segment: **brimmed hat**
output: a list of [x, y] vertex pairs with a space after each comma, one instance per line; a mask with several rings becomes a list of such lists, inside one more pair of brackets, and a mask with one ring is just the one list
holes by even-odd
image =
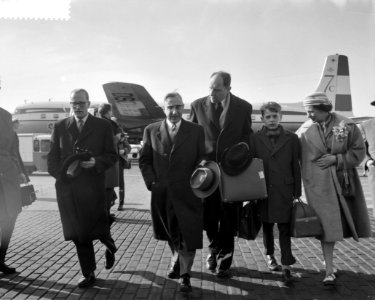
[[372, 101], [370, 104], [373, 106], [375, 106], [375, 101]]
[[190, 179], [190, 185], [194, 194], [199, 198], [205, 198], [211, 195], [217, 188], [219, 184], [220, 178], [220, 169], [217, 163], [213, 161], [209, 161], [202, 167], [198, 167], [193, 173]]
[[332, 105], [332, 104], [328, 97], [326, 93], [322, 92], [315, 92], [307, 96], [306, 97], [303, 101], [303, 106], [307, 106], [326, 105]]
[[226, 174], [234, 176], [242, 173], [248, 167], [252, 160], [252, 158], [250, 154], [249, 147], [246, 143], [241, 142], [233, 146], [224, 150], [221, 161], [220, 165], [223, 170]]
[[80, 153], [71, 155], [64, 161], [61, 172], [61, 180], [65, 182], [67, 182], [75, 178], [81, 173], [82, 169], [81, 165], [80, 167], [80, 162], [89, 160], [91, 156], [91, 154], [87, 152], [82, 152], [84, 153]]

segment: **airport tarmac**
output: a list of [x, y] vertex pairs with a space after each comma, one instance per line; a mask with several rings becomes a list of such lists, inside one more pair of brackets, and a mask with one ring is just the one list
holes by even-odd
[[[205, 269], [205, 258], [207, 254], [207, 239], [204, 237], [204, 249], [198, 251], [194, 262], [192, 283], [193, 293], [188, 296], [178, 293], [178, 281], [166, 278], [166, 274], [171, 254], [165, 242], [154, 240], [149, 210], [150, 204], [150, 194], [146, 189], [137, 164], [125, 172], [126, 190], [125, 211], [118, 212], [113, 208], [117, 221], [112, 227], [113, 236], [119, 249], [117, 253], [114, 267], [111, 271], [104, 268], [104, 247], [99, 243], [94, 244], [97, 258], [96, 282], [95, 286], [87, 289], [77, 289], [77, 282], [80, 272], [75, 249], [73, 243], [64, 241], [55, 196], [54, 179], [47, 175], [30, 176], [36, 190], [39, 199], [19, 215], [9, 251], [7, 263], [17, 268], [18, 273], [13, 275], [0, 275], [0, 299], [164, 299], [319, 299], [375, 299], [375, 238], [363, 239], [358, 243], [350, 239], [338, 243], [335, 252], [335, 265], [340, 270], [337, 285], [333, 287], [323, 287], [324, 270], [319, 241], [312, 238], [292, 239], [292, 248], [297, 261], [294, 267], [295, 282], [289, 286], [283, 285], [280, 272], [270, 272], [267, 267], [260, 233], [255, 241], [236, 239], [234, 261], [231, 271], [231, 278], [226, 280], [217, 279], [215, 275]], [[375, 221], [372, 214], [367, 178], [361, 177], [369, 208], [372, 230], [375, 233]], [[280, 258], [280, 251], [276, 240], [276, 258]]]

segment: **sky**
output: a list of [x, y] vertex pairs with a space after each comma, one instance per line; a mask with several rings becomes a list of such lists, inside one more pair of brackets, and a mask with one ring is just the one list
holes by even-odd
[[70, 15], [62, 19], [34, 19], [0, 18], [0, 75], [1, 81], [0, 106], [12, 112], [16, 106], [26, 102], [51, 101], [69, 101], [70, 90], [83, 87], [89, 91], [91, 101], [100, 102], [107, 101], [101, 84], [113, 81], [136, 83], [144, 86], [157, 102], [162, 102], [163, 96], [169, 92], [177, 90], [187, 104], [208, 94], [209, 77], [214, 71], [223, 70], [232, 74], [232, 93], [252, 103], [269, 101], [286, 102], [298, 102], [317, 88], [326, 56], [338, 53], [348, 56], [354, 113], [357, 116], [375, 116], [375, 108], [368, 104], [375, 99], [375, 5], [373, 0], [166, 0], [70, 0]]

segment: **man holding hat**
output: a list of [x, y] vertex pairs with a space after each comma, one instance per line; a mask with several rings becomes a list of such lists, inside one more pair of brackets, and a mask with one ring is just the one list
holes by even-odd
[[115, 259], [114, 254], [117, 250], [111, 235], [105, 198], [105, 171], [116, 162], [117, 154], [114, 145], [111, 124], [107, 121], [88, 114], [88, 109], [90, 105], [88, 92], [83, 89], [72, 90], [70, 103], [72, 107], [73, 115], [55, 123], [51, 138], [51, 147], [47, 160], [49, 173], [56, 178], [56, 188], [57, 200], [60, 213], [65, 240], [72, 240], [75, 244], [83, 276], [78, 283], [80, 288], [92, 285], [96, 281], [94, 272], [96, 268], [95, 255], [93, 244], [93, 240], [99, 239], [106, 247], [105, 256], [107, 270], [113, 266]]
[[[365, 169], [369, 171], [369, 177], [368, 175], [369, 183], [371, 188], [371, 192], [374, 208], [375, 206], [375, 118], [362, 122], [359, 127], [366, 142], [366, 148]], [[375, 101], [372, 101], [370, 105], [375, 106]], [[373, 214], [375, 218], [375, 209], [373, 209]]]
[[190, 283], [191, 271], [196, 249], [202, 249], [203, 215], [203, 210], [201, 200], [193, 194], [190, 184], [190, 178], [195, 168], [204, 154], [204, 133], [202, 127], [182, 119], [182, 113], [184, 105], [181, 96], [174, 92], [166, 95], [164, 99], [164, 111], [166, 115], [165, 120], [151, 124], [145, 128], [143, 138], [143, 147], [140, 154], [139, 165], [147, 188], [151, 193], [151, 215], [155, 239], [167, 241], [172, 251], [171, 267], [168, 273], [168, 277], [174, 279], [180, 278], [180, 292], [191, 292], [192, 288]]
[[[230, 93], [231, 87], [231, 74], [222, 71], [212, 73], [210, 78], [209, 95], [194, 101], [191, 105], [191, 113], [190, 117], [191, 121], [203, 126], [205, 134], [205, 159], [221, 163], [223, 151], [240, 142], [244, 142], [248, 144], [251, 131], [251, 119], [252, 107], [250, 103], [235, 96]], [[209, 254], [207, 258], [207, 268], [214, 273], [218, 269], [217, 275], [220, 279], [230, 277], [228, 272], [232, 262], [234, 249], [234, 235], [236, 234], [237, 222], [237, 204], [222, 203], [219, 188], [212, 195], [204, 199], [204, 227], [206, 231], [209, 242]]]

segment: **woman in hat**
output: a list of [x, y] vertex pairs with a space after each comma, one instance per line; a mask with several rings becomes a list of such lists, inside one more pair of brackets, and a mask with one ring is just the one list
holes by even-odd
[[333, 266], [333, 253], [335, 242], [351, 237], [358, 241], [359, 237], [371, 237], [371, 232], [368, 214], [362, 187], [356, 169], [365, 156], [365, 147], [360, 131], [352, 120], [332, 111], [332, 104], [325, 93], [316, 92], [306, 97], [303, 103], [309, 118], [296, 132], [300, 138], [302, 149], [302, 175], [307, 201], [315, 211], [321, 222], [323, 229], [323, 234], [320, 238], [326, 271], [326, 275], [323, 281], [324, 285], [335, 285], [337, 271]]

